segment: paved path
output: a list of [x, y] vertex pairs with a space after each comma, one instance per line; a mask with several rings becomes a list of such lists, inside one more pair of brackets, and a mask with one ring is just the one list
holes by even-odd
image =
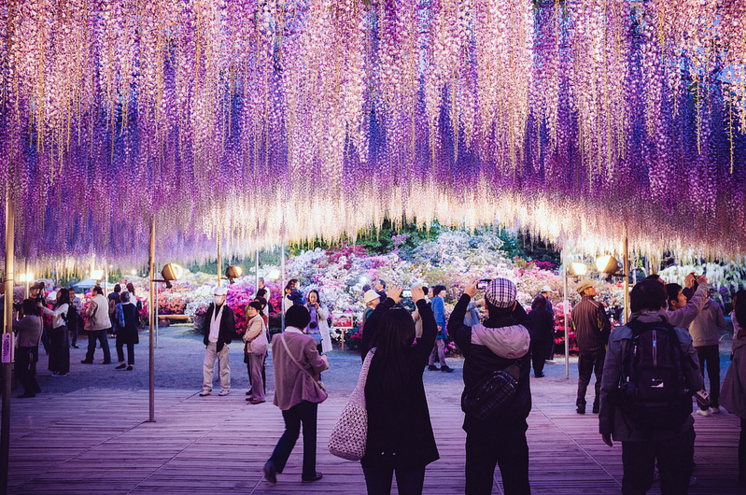
[[[12, 493], [84, 493], [88, 494], [165, 493], [366, 493], [360, 464], [335, 458], [325, 449], [329, 433], [354, 385], [360, 366], [360, 357], [335, 351], [330, 356], [331, 368], [322, 377], [332, 395], [319, 409], [318, 469], [324, 473], [324, 479], [314, 484], [300, 484], [301, 448], [299, 444], [275, 487], [262, 480], [261, 469], [283, 429], [281, 413], [269, 402], [254, 407], [244, 401], [247, 376], [236, 345], [232, 346], [232, 395], [199, 397], [203, 348], [199, 338], [180, 327], [161, 331], [156, 380], [156, 423], [148, 423], [147, 345], [139, 345], [135, 372], [115, 371], [112, 365], [79, 365], [83, 350], [73, 350], [71, 376], [57, 378], [44, 371], [47, 359], [42, 355], [39, 380], [43, 393], [32, 399], [13, 399], [11, 422], [11, 459], [9, 485]], [[558, 364], [545, 367], [546, 378], [531, 380], [534, 406], [529, 419], [530, 474], [533, 494], [620, 494], [621, 447], [608, 448], [599, 440], [597, 415], [578, 416], [574, 411], [576, 366], [573, 362], [570, 382], [564, 379], [564, 365]], [[441, 460], [427, 467], [425, 494], [463, 494], [464, 434], [460, 427], [463, 416], [457, 404], [462, 386], [461, 374], [462, 360], [451, 360], [455, 373], [425, 372], [424, 379]], [[689, 490], [691, 494], [741, 493], [735, 484], [739, 421], [728, 413], [706, 418], [696, 417], [696, 456], [698, 485]], [[493, 493], [503, 493], [498, 469]], [[268, 384], [274, 381], [268, 365]], [[657, 482], [650, 493], [659, 493]]]

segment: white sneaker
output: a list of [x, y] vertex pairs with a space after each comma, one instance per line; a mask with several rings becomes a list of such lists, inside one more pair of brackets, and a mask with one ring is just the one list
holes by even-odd
[[229, 395], [229, 390], [225, 389], [224, 389], [220, 391], [219, 396], [225, 396]]
[[204, 390], [198, 394], [200, 395], [198, 396], [202, 397], [211, 395], [211, 391], [208, 391]]
[[705, 417], [709, 416], [710, 414], [707, 410], [703, 410], [699, 409], [695, 412], [699, 415]]
[[711, 407], [709, 410], [711, 414], [719, 414], [720, 412], [720, 408], [718, 407]]

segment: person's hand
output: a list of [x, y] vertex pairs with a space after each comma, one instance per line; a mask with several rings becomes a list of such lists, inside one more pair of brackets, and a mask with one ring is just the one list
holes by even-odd
[[690, 289], [694, 286], [695, 276], [694, 272], [690, 272], [685, 278], [685, 287]]
[[613, 447], [613, 442], [610, 434], [602, 434], [602, 439], [604, 443], [610, 447]]
[[465, 288], [464, 293], [465, 294], [470, 296], [470, 298], [474, 298], [477, 292], [477, 285], [478, 281], [479, 280], [475, 279]]
[[706, 275], [702, 274], [704, 275], [697, 276], [696, 279], [696, 280], [699, 285], [705, 284], [709, 283], [708, 282]]
[[393, 285], [388, 288], [387, 293], [387, 297], [393, 299], [397, 304], [400, 300], [401, 302], [401, 297], [402, 287], [394, 285]]
[[411, 293], [413, 302], [416, 304], [419, 300], [423, 300], [424, 298], [424, 292], [420, 283], [411, 288]]

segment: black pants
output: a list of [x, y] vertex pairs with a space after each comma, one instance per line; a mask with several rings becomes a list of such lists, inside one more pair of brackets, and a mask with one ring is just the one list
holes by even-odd
[[391, 467], [363, 467], [368, 495], [389, 495], [391, 491], [392, 481], [394, 471], [396, 474], [397, 486], [399, 495], [421, 495], [423, 490], [425, 471], [425, 467], [413, 470], [405, 471]]
[[688, 454], [686, 433], [667, 440], [635, 442], [622, 442], [623, 477], [622, 484], [622, 495], [643, 495], [652, 487], [654, 468], [657, 460], [662, 495], [687, 495], [688, 489], [689, 477], [687, 473]]
[[302, 422], [303, 428], [303, 460], [302, 479], [312, 479], [316, 474], [316, 449], [317, 427], [317, 414], [318, 404], [304, 401], [282, 412], [285, 423], [285, 431], [279, 440], [269, 460], [273, 463], [278, 473], [282, 472], [299, 436]]
[[576, 405], [585, 407], [586, 402], [585, 398], [587, 389], [590, 382], [591, 376], [594, 372], [596, 377], [595, 388], [594, 410], [598, 410], [600, 397], [600, 390], [606, 350], [603, 346], [600, 350], [589, 352], [581, 352], [579, 356], [578, 365], [579, 378], [578, 385], [578, 391]]
[[701, 372], [703, 377], [705, 376], [705, 366], [707, 369], [707, 373], [710, 383], [710, 402], [711, 407], [719, 407], [720, 379], [720, 363], [719, 348], [716, 344], [711, 346], [695, 347], [699, 359]]
[[554, 349], [555, 345], [554, 338], [554, 333], [546, 343], [546, 359], [551, 360], [553, 360], [554, 356]]
[[15, 361], [15, 372], [19, 382], [24, 389], [24, 393], [33, 394], [40, 391], [39, 386], [36, 380], [32, 364], [33, 362], [33, 347], [19, 347], [16, 352]]
[[116, 345], [118, 360], [121, 364], [125, 361], [124, 354], [124, 346], [127, 345], [127, 361], [129, 365], [135, 365], [134, 350], [134, 343], [130, 341], [127, 342], [123, 339], [117, 338]]
[[488, 435], [480, 434], [476, 432], [467, 433], [466, 448], [466, 495], [488, 495], [492, 493], [494, 472], [496, 465], [500, 467], [505, 495], [530, 495], [530, 489], [528, 473], [529, 455], [526, 434], [527, 424], [524, 422], [515, 428], [492, 432]]
[[547, 349], [547, 344], [545, 340], [532, 340], [531, 344], [532, 360], [533, 369], [536, 376], [542, 375], [546, 357]]
[[86, 357], [86, 361], [92, 362], [96, 347], [96, 341], [99, 341], [104, 354], [104, 362], [109, 363], [111, 360], [111, 356], [109, 348], [107, 333], [111, 329], [104, 329], [97, 331], [88, 331], [88, 345]]
[[48, 369], [53, 372], [65, 374], [69, 371], [70, 352], [69, 347], [69, 333], [66, 326], [62, 326], [50, 330], [49, 334], [50, 340]]
[[746, 419], [742, 417], [740, 423], [741, 427], [738, 450], [738, 454], [739, 470], [738, 479], [740, 484], [746, 484]]

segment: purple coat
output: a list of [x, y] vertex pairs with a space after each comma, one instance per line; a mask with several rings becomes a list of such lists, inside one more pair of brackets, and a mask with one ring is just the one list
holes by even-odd
[[[288, 327], [284, 333], [276, 334], [272, 340], [272, 355], [275, 377], [275, 391], [273, 403], [282, 410], [287, 410], [305, 400], [314, 403], [321, 403], [327, 398], [327, 394], [320, 390], [311, 377], [303, 371], [299, 367], [288, 354], [288, 349], [300, 365], [318, 380], [320, 372], [328, 368], [327, 362], [318, 353], [315, 339], [302, 333], [294, 327]], [[283, 338], [286, 339], [287, 349], [283, 343]]]

